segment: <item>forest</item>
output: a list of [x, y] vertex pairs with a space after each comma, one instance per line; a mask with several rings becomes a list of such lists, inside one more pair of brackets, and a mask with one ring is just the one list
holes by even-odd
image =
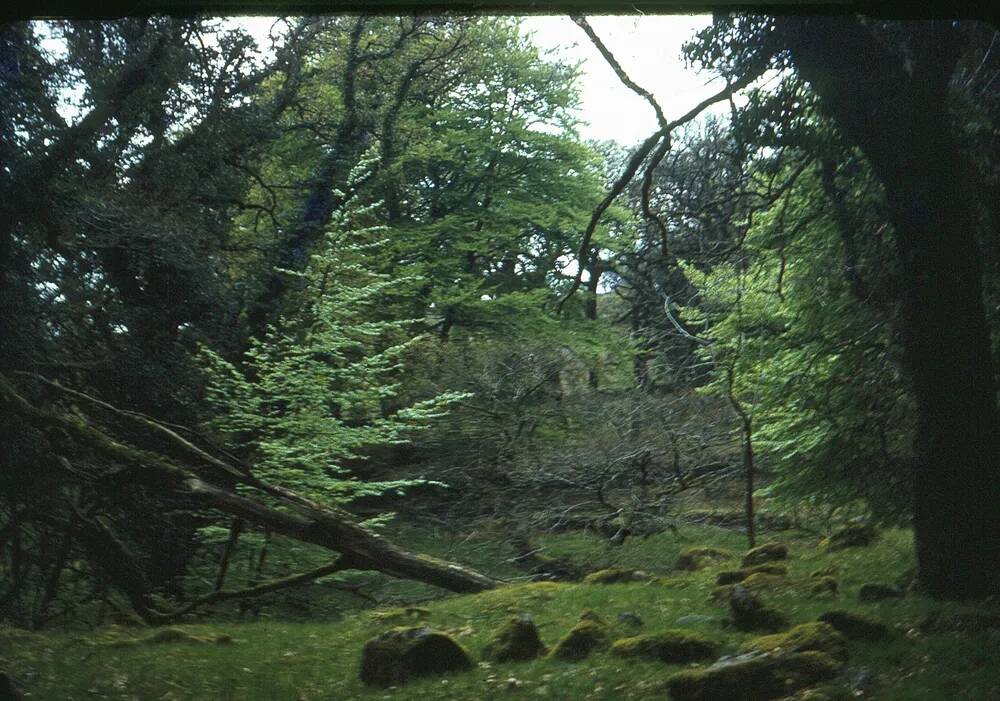
[[496, 14], [348, 14], [270, 18], [264, 39], [237, 18], [196, 16], [10, 21], [0, 28], [0, 700], [668, 699], [686, 701], [1000, 699], [1000, 449], [996, 383], [1000, 333], [1000, 29], [980, 20], [717, 12], [686, 39], [678, 61], [714, 87], [703, 100], [655, 94], [634, 75], [634, 58], [608, 48], [599, 18], [572, 15], [573, 35], [657, 120], [642, 139], [588, 139], [581, 62], [540, 45], [523, 16]]

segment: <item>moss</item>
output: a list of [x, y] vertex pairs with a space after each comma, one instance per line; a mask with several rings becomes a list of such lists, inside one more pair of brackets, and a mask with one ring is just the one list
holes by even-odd
[[853, 524], [835, 532], [820, 542], [820, 548], [827, 551], [834, 551], [857, 547], [867, 547], [873, 544], [878, 537], [878, 533], [873, 525]]
[[607, 625], [606, 621], [596, 612], [592, 609], [587, 608], [582, 612], [579, 618], [580, 621], [590, 621], [603, 626]]
[[782, 630], [788, 627], [789, 623], [786, 617], [779, 612], [765, 605], [762, 601], [741, 585], [734, 585], [729, 591], [729, 606], [734, 626], [739, 630], [748, 631], [760, 630], [774, 632]]
[[743, 581], [752, 575], [760, 573], [778, 576], [783, 576], [787, 574], [787, 570], [784, 566], [773, 564], [763, 564], [740, 569], [723, 571], [717, 575], [716, 582], [719, 585], [726, 585], [738, 583]]
[[672, 701], [714, 701], [744, 699], [759, 701], [779, 698], [795, 691], [834, 677], [839, 673], [841, 666], [836, 660], [823, 653], [811, 651], [778, 655], [763, 655], [743, 656], [732, 661], [721, 661], [710, 668], [687, 670], [675, 674], [668, 679], [667, 685]]
[[423, 620], [429, 617], [431, 613], [429, 609], [418, 607], [408, 607], [404, 608], [392, 608], [380, 611], [373, 612], [371, 615], [374, 620], [387, 621], [406, 618], [411, 618], [415, 620]]
[[550, 654], [551, 658], [575, 661], [585, 660], [593, 651], [606, 649], [609, 643], [607, 626], [602, 623], [592, 620], [581, 620], [561, 639], [557, 642]]
[[836, 579], [830, 576], [823, 576], [815, 578], [810, 587], [810, 591], [814, 593], [836, 593], [838, 590], [838, 583]]
[[786, 545], [782, 543], [768, 543], [753, 548], [746, 553], [742, 561], [742, 566], [747, 567], [761, 564], [778, 560], [786, 559], [788, 555], [788, 549]]
[[512, 619], [505, 623], [484, 650], [483, 654], [484, 658], [498, 662], [527, 660], [542, 656], [546, 653], [546, 648], [539, 636], [538, 631], [530, 616], [524, 615]]
[[828, 576], [832, 576], [836, 575], [838, 571], [836, 566], [831, 565], [812, 571], [809, 576], [813, 578], [816, 578]]
[[731, 551], [710, 547], [693, 547], [685, 550], [680, 553], [675, 565], [675, 569], [686, 571], [695, 571], [705, 566], [708, 561], [715, 561], [729, 559], [735, 555]]
[[583, 582], [587, 584], [608, 584], [643, 581], [649, 581], [651, 578], [649, 574], [643, 571], [635, 570], [612, 568], [592, 572], [584, 577]]
[[812, 622], [795, 626], [787, 632], [763, 636], [750, 640], [741, 648], [743, 652], [800, 652], [813, 651], [822, 652], [842, 662], [846, 662], [847, 656], [846, 638], [830, 624], [823, 622]]
[[139, 638], [121, 638], [114, 635], [98, 643], [114, 647], [129, 647], [137, 645], [154, 644], [179, 644], [194, 643], [198, 644], [211, 643], [227, 644], [234, 642], [229, 635], [211, 636], [200, 636], [192, 634], [182, 629], [173, 627], [167, 627], [155, 631], [147, 636]]
[[443, 672], [468, 670], [472, 668], [472, 662], [465, 650], [447, 634], [423, 626], [394, 628], [368, 641], [362, 651], [360, 678], [367, 685], [389, 686], [403, 683], [414, 677]]
[[790, 583], [784, 576], [765, 573], [766, 572], [757, 572], [749, 576], [741, 582], [741, 585], [751, 590], [757, 590], [772, 589], [786, 586]]
[[699, 634], [684, 630], [668, 630], [662, 632], [629, 637], [617, 640], [611, 645], [611, 654], [622, 657], [646, 657], [659, 660], [667, 663], [680, 664], [699, 661], [716, 657], [718, 653], [718, 644]]
[[850, 640], [865, 640], [874, 641], [889, 637], [890, 629], [885, 625], [861, 615], [845, 611], [830, 611], [819, 615], [818, 620], [828, 624]]

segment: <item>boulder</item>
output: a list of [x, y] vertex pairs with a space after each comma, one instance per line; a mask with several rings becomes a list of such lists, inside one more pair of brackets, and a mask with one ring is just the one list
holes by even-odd
[[742, 585], [737, 584], [732, 587], [729, 596], [729, 606], [734, 626], [739, 630], [748, 631], [760, 630], [774, 632], [782, 630], [788, 627], [789, 623], [786, 617], [779, 612], [767, 606]]
[[592, 572], [584, 577], [583, 582], [587, 584], [610, 584], [649, 581], [652, 576], [648, 573], [640, 570], [635, 570], [612, 568]]
[[756, 547], [748, 551], [745, 555], [742, 561], [742, 566], [747, 567], [763, 564], [769, 562], [786, 559], [788, 555], [788, 549], [786, 545], [782, 543], [768, 543]]
[[810, 585], [810, 591], [814, 593], [836, 593], [838, 590], [838, 583], [836, 579], [830, 576], [814, 577]]
[[760, 573], [778, 576], [783, 576], [787, 574], [787, 570], [784, 566], [772, 564], [763, 564], [750, 567], [733, 570], [728, 570], [720, 572], [717, 576], [716, 581], [717, 585], [727, 585], [741, 582], [752, 575]]
[[557, 642], [549, 655], [551, 658], [574, 661], [585, 660], [593, 651], [605, 649], [609, 646], [609, 637], [607, 625], [596, 616], [583, 618], [564, 637]]
[[672, 701], [766, 701], [783, 697], [793, 692], [832, 678], [838, 674], [842, 665], [836, 660], [821, 652], [810, 651], [798, 653], [752, 653], [731, 658], [724, 658], [707, 668], [686, 670], [675, 674], [667, 680], [667, 687]]
[[668, 630], [662, 632], [642, 635], [620, 639], [613, 643], [610, 650], [613, 655], [624, 657], [643, 657], [673, 664], [683, 664], [700, 661], [716, 657], [718, 653], [718, 644], [699, 634], [683, 630]]
[[868, 603], [880, 601], [893, 598], [902, 598], [904, 595], [903, 591], [895, 587], [888, 585], [876, 583], [869, 583], [861, 586], [858, 596], [859, 601]]
[[840, 610], [836, 610], [823, 613], [818, 617], [819, 621], [829, 624], [849, 640], [862, 640], [873, 641], [882, 639], [889, 636], [891, 630], [883, 624], [858, 614]]
[[546, 648], [539, 636], [537, 628], [529, 615], [523, 615], [512, 619], [503, 625], [484, 650], [483, 658], [497, 662], [516, 661], [527, 660], [542, 656], [546, 653]]
[[445, 633], [421, 626], [394, 628], [371, 639], [364, 646], [361, 659], [360, 678], [365, 684], [383, 686], [399, 685], [415, 677], [452, 671], [464, 671], [472, 668], [473, 664], [465, 650]]
[[878, 536], [878, 532], [874, 526], [862, 524], [852, 524], [835, 532], [820, 542], [820, 548], [830, 551], [834, 551], [857, 547], [867, 547], [874, 543]]
[[846, 662], [848, 657], [846, 642], [846, 638], [831, 625], [824, 622], [812, 622], [795, 626], [786, 632], [758, 637], [746, 642], [740, 649], [744, 652], [798, 652], [815, 651], [824, 653], [841, 662]]
[[727, 559], [733, 557], [733, 552], [711, 547], [693, 547], [680, 552], [674, 569], [685, 571], [695, 571], [700, 569], [710, 562]]

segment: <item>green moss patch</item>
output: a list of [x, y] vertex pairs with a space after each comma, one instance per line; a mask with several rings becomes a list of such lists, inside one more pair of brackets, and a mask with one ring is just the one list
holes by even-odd
[[711, 562], [728, 559], [735, 556], [731, 551], [712, 547], [693, 547], [685, 550], [680, 553], [675, 565], [675, 569], [686, 571], [696, 571], [702, 568]]
[[748, 551], [743, 558], [742, 563], [743, 567], [748, 567], [778, 560], [785, 560], [788, 556], [788, 548], [784, 543], [769, 543], [758, 546]]
[[835, 659], [846, 662], [848, 656], [845, 637], [830, 624], [823, 622], [813, 622], [795, 626], [786, 632], [758, 637], [746, 642], [742, 648], [742, 652], [798, 652], [815, 651], [824, 653]]
[[782, 576], [787, 575], [787, 568], [781, 565], [769, 563], [735, 570], [728, 570], [720, 572], [716, 578], [717, 585], [728, 585], [742, 582], [752, 575], [759, 574], [765, 574], [777, 576]]
[[546, 653], [546, 648], [540, 638], [537, 628], [530, 616], [524, 615], [513, 619], [505, 623], [484, 650], [482, 655], [485, 659], [498, 662], [527, 660], [542, 656]]
[[718, 644], [699, 634], [684, 630], [668, 630], [657, 633], [647, 634], [619, 639], [613, 643], [610, 650], [613, 655], [624, 657], [644, 657], [668, 663], [681, 664], [705, 660], [716, 657], [718, 653]]
[[584, 584], [613, 584], [635, 582], [650, 581], [652, 578], [649, 573], [639, 570], [635, 570], [615, 568], [611, 568], [593, 572], [585, 576], [583, 580]]

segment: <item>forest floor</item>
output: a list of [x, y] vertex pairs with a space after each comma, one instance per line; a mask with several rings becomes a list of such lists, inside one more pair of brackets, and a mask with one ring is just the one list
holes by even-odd
[[[546, 659], [508, 663], [483, 662], [483, 649], [500, 626], [517, 614], [530, 614], [549, 648], [573, 626], [587, 608], [595, 611], [610, 624], [614, 638], [680, 627], [676, 619], [696, 613], [707, 618], [685, 624], [721, 644], [722, 655], [732, 653], [754, 635], [726, 627], [727, 604], [712, 599], [718, 571], [737, 568], [746, 543], [743, 534], [712, 527], [693, 527], [644, 538], [633, 538], [615, 549], [591, 534], [537, 534], [548, 555], [567, 557], [579, 563], [636, 568], [657, 575], [649, 581], [619, 584], [517, 583], [478, 595], [451, 596], [410, 608], [375, 608], [327, 622], [299, 623], [268, 621], [177, 626], [191, 638], [171, 632], [155, 643], [149, 629], [109, 626], [89, 632], [32, 633], [0, 628], [0, 667], [16, 678], [25, 698], [64, 701], [91, 699], [253, 701], [404, 699], [442, 700], [527, 699], [579, 700], [666, 699], [665, 681], [682, 666], [597, 652], [581, 663]], [[787, 583], [761, 592], [763, 598], [797, 624], [816, 620], [818, 614], [835, 609], [861, 613], [892, 628], [889, 639], [876, 643], [850, 641], [847, 669], [825, 689], [831, 698], [863, 698], [884, 701], [937, 700], [961, 695], [970, 701], [1000, 700], [1000, 630], [921, 632], [921, 622], [936, 614], [972, 613], [1000, 616], [1000, 606], [938, 602], [916, 593], [877, 603], [860, 603], [857, 590], [867, 582], [893, 583], [905, 577], [915, 564], [909, 531], [884, 531], [872, 546], [827, 552], [818, 546], [819, 536], [790, 531], [764, 534], [761, 541], [783, 541], [789, 548]], [[357, 675], [364, 642], [393, 626], [418, 624], [447, 632], [467, 651], [476, 665], [469, 671], [424, 677], [394, 688], [366, 687]], [[730, 549], [734, 554], [694, 573], [673, 570], [679, 551], [692, 545]], [[808, 586], [814, 571], [829, 568], [838, 583], [838, 592], [816, 593]], [[477, 539], [466, 536], [450, 545], [451, 556], [458, 541], [475, 553]], [[621, 613], [635, 614], [642, 622], [641, 628], [618, 620]]]

